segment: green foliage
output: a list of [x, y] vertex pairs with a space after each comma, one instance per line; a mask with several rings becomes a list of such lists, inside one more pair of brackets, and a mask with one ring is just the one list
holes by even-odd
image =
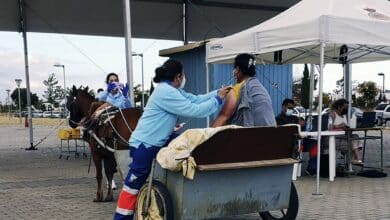
[[[27, 106], [27, 92], [26, 88], [20, 88], [20, 89], [21, 109], [24, 110]], [[31, 93], [30, 91], [31, 105], [32, 105], [38, 108], [41, 104], [41, 103], [38, 97], [35, 93]], [[19, 104], [18, 91], [17, 87], [16, 89], [14, 89], [10, 96], [14, 103], [15, 103], [17, 108], [18, 108]]]
[[343, 94], [344, 92], [344, 77], [342, 77], [342, 78], [336, 81], [336, 89], [334, 90], [335, 94]]
[[310, 82], [308, 65], [306, 64], [305, 64], [301, 86], [301, 104], [305, 109], [309, 108], [310, 96]]
[[[330, 106], [332, 102], [331, 95], [328, 93], [323, 93], [323, 106], [322, 104], [323, 108], [325, 108], [330, 107]], [[313, 103], [314, 109], [318, 109], [317, 108], [319, 104], [319, 96], [317, 96], [316, 95], [315, 100]]]
[[[140, 84], [139, 84], [135, 86], [133, 90], [134, 91], [134, 95], [135, 103], [140, 102], [138, 103], [142, 103], [142, 89]], [[144, 96], [145, 106], [147, 102], [149, 97], [149, 92], [150, 91], [146, 90], [144, 92]]]
[[375, 98], [378, 94], [378, 90], [376, 87], [376, 83], [371, 81], [366, 81], [368, 82], [364, 82], [358, 85], [358, 92], [359, 92], [361, 96], [356, 99], [356, 103], [359, 108], [366, 109], [373, 109], [377, 104], [377, 100], [376, 102]]
[[292, 95], [293, 99], [294, 100], [298, 103], [301, 103], [301, 84], [302, 86], [301, 82], [302, 78], [297, 78], [299, 79], [293, 79], [292, 91]]
[[64, 96], [63, 91], [59, 91], [62, 90], [61, 87], [62, 86], [57, 86], [58, 82], [59, 81], [55, 78], [55, 74], [53, 72], [51, 75], [50, 73], [48, 79], [43, 81], [43, 83], [47, 88], [44, 92], [43, 98], [44, 97], [47, 101], [47, 102], [52, 104], [56, 106], [58, 106], [59, 101], [62, 97], [63, 100]]

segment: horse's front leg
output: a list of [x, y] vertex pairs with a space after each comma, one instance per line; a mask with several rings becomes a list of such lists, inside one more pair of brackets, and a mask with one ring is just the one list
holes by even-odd
[[92, 155], [96, 170], [97, 187], [96, 198], [92, 201], [97, 202], [102, 202], [103, 200], [103, 195], [102, 176], [102, 158], [98, 150], [97, 151], [96, 145], [92, 145], [91, 149]]

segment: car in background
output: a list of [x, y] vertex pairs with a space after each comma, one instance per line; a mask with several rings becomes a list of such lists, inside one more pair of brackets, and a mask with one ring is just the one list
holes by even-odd
[[44, 119], [45, 118], [60, 118], [60, 112], [56, 111], [44, 111], [42, 115]]
[[61, 118], [61, 112], [57, 111], [53, 111], [51, 117], [52, 118]]
[[65, 118], [70, 114], [64, 111], [61, 111], [60, 114], [60, 118]]
[[[355, 114], [356, 118], [361, 119], [363, 116], [363, 111], [360, 109], [356, 107], [352, 107], [351, 110], [351, 114]], [[321, 113], [322, 115], [328, 113], [329, 113], [330, 108], [327, 108], [323, 109], [322, 113]]]
[[[14, 117], [24, 117], [28, 116], [28, 111], [23, 111], [20, 113], [19, 111], [15, 111], [14, 113]], [[32, 117], [34, 117], [34, 112], [32, 112]]]
[[35, 118], [42, 118], [43, 116], [43, 112], [41, 111], [33, 111], [32, 113], [32, 117]]
[[23, 112], [15, 111], [14, 113], [14, 117], [24, 117], [23, 114]]
[[310, 112], [303, 107], [301, 106], [297, 106], [295, 107], [294, 107], [293, 111], [293, 115], [299, 117], [305, 118], [305, 114], [306, 115]]
[[386, 125], [387, 121], [389, 121], [390, 119], [390, 104], [384, 103], [379, 103], [375, 109], [376, 115], [376, 121], [377, 125]]

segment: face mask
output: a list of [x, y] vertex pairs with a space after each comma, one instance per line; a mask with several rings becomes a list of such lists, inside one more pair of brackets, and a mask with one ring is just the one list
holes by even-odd
[[186, 81], [185, 75], [184, 77], [183, 75], [183, 80], [182, 80], [179, 88], [182, 89], [184, 88]]
[[293, 114], [293, 110], [291, 109], [287, 109], [286, 114], [287, 116], [291, 116]]

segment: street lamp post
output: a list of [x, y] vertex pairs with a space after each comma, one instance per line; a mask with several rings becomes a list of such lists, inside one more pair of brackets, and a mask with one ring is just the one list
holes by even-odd
[[19, 113], [19, 117], [20, 125], [22, 125], [21, 110], [21, 102], [20, 91], [20, 87], [22, 80], [23, 79], [15, 79], [16, 84], [18, 88], [18, 99]]
[[10, 96], [10, 92], [11, 90], [10, 89], [6, 89], [7, 95], [7, 102], [9, 111], [8, 116], [9, 118], [10, 116], [11, 111]]
[[382, 98], [384, 101], [385, 97], [385, 74], [382, 72], [377, 74], [380, 76], [382, 76], [383, 80], [382, 91]]
[[133, 52], [132, 55], [133, 56], [137, 56], [141, 57], [141, 66], [142, 82], [142, 86], [141, 84], [142, 88], [141, 88], [142, 90], [142, 103], [141, 101], [142, 109], [143, 109], [145, 105], [144, 94], [144, 69], [143, 58], [143, 54], [141, 53], [137, 53]]
[[56, 63], [52, 66], [57, 67], [61, 67], [63, 70], [63, 74], [64, 80], [63, 78], [64, 90], [64, 105], [65, 105], [64, 109], [65, 115], [67, 115], [66, 102], [67, 101], [66, 98], [66, 86], [65, 71], [65, 65], [57, 63]]

